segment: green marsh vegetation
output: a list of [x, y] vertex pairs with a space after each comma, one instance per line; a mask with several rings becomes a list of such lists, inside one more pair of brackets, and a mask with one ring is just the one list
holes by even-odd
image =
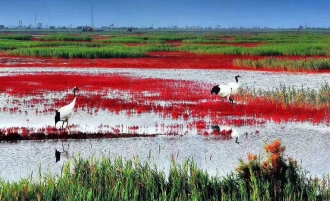
[[254, 99], [258, 97], [260, 98], [264, 98], [277, 103], [287, 105], [291, 105], [297, 107], [310, 107], [318, 109], [324, 109], [330, 107], [330, 86], [328, 82], [323, 82], [325, 83], [321, 83], [320, 88], [317, 90], [312, 88], [301, 86], [301, 88], [297, 88], [290, 86], [286, 86], [285, 84], [281, 84], [279, 87], [275, 87], [269, 90], [260, 90], [262, 89], [257, 90], [252, 87], [244, 87], [239, 90], [240, 97], [245, 97], [245, 99]]
[[92, 37], [89, 35], [77, 35], [59, 34], [54, 34], [50, 35], [47, 35], [43, 36], [38, 39], [40, 41], [92, 41]]
[[309, 70], [326, 70], [330, 69], [330, 59], [325, 58], [315, 59], [300, 59], [296, 60], [284, 59], [269, 58], [265, 58], [265, 59], [256, 60], [250, 59], [234, 59], [233, 62], [235, 66], [242, 67], [250, 67], [256, 69], [269, 69], [290, 71]]
[[104, 46], [102, 45], [96, 45], [96, 47], [92, 47], [91, 48], [92, 44], [88, 44], [84, 45], [79, 45], [79, 47], [75, 45], [66, 46], [56, 45], [56, 47], [49, 47], [47, 48], [41, 47], [21, 48], [9, 51], [8, 54], [14, 55], [27, 56], [45, 57], [60, 58], [66, 58], [70, 59], [77, 58], [88, 58], [92, 59], [97, 58], [131, 58], [146, 57], [147, 53], [153, 51], [168, 51], [170, 48], [170, 46], [165, 44], [153, 45], [141, 46], [137, 46], [131, 47], [119, 44], [109, 45]]
[[[238, 35], [240, 34], [225, 35], [213, 33], [160, 33], [132, 34], [124, 33], [120, 34], [118, 33], [105, 35], [81, 34], [77, 35], [63, 34], [51, 34], [40, 37], [37, 41], [32, 41], [32, 35], [0, 35], [0, 50], [5, 51], [9, 51], [10, 54], [23, 55], [50, 56], [54, 57], [75, 58], [77, 57], [67, 57], [67, 51], [77, 51], [77, 54], [86, 58], [104, 58], [108, 56], [112, 58], [117, 55], [127, 57], [147, 56], [145, 52], [156, 51], [175, 51], [190, 52], [198, 54], [244, 55], [277, 56], [326, 56], [330, 55], [330, 36], [326, 34], [312, 33], [272, 33], [252, 34]], [[80, 54], [80, 47], [89, 48], [97, 48], [112, 49], [115, 47], [127, 53], [115, 54], [105, 54], [95, 53]], [[63, 51], [63, 53], [59, 53], [55, 56], [51, 54], [33, 54], [28, 51], [19, 49], [35, 47], [41, 48], [45, 51], [51, 51], [58, 46], [64, 46], [69, 48], [58, 48], [57, 52]], [[125, 48], [119, 45], [124, 45], [128, 43], [136, 43], [147, 48], [134, 49], [132, 46]], [[261, 43], [254, 47], [234, 46], [233, 43]], [[166, 44], [167, 41], [182, 41], [184, 45], [176, 47], [170, 44]], [[132, 54], [132, 52], [141, 51], [139, 54]], [[74, 50], [70, 47], [79, 47]], [[245, 61], [236, 61], [241, 63]]]
[[[179, 51], [185, 51], [192, 52], [200, 54], [212, 54], [235, 55], [243, 55], [276, 56], [321, 56], [330, 55], [330, 36], [326, 34], [308, 34], [286, 33], [269, 33], [265, 34], [236, 35], [232, 35], [233, 39], [229, 40], [219, 39], [219, 37], [214, 37], [206, 36], [200, 41], [205, 41], [206, 43], [210, 43], [213, 41], [222, 43], [217, 45], [215, 44], [206, 45], [204, 44], [186, 44], [178, 48]], [[225, 45], [227, 43], [260, 43], [260, 45], [255, 47], [249, 47]]]
[[20, 34], [10, 34], [6, 35], [0, 35], [0, 39], [16, 40], [25, 41], [32, 40], [33, 36], [32, 38], [32, 35]]
[[168, 173], [163, 172], [146, 162], [142, 162], [136, 157], [132, 160], [125, 161], [121, 158], [111, 159], [107, 158], [97, 159], [88, 159], [76, 158], [73, 164], [68, 163], [63, 166], [61, 174], [57, 176], [41, 175], [39, 179], [24, 179], [18, 182], [11, 182], [0, 181], [0, 200], [330, 200], [330, 192], [327, 183], [329, 178], [316, 179], [309, 178], [304, 170], [291, 158], [286, 157], [284, 153], [285, 149], [280, 140], [266, 144], [264, 157], [253, 154], [248, 154], [248, 161], [240, 159], [240, 164], [235, 171], [222, 178], [211, 176], [206, 172], [198, 168], [196, 164], [192, 159], [188, 159], [182, 164], [178, 164], [172, 155], [171, 167]]
[[295, 43], [291, 44], [280, 43], [278, 44], [265, 44], [255, 47], [229, 46], [231, 45], [219, 45], [211, 44], [213, 45], [190, 44], [186, 44], [177, 48], [179, 51], [190, 52], [201, 54], [211, 54], [234, 55], [248, 55], [271, 56], [325, 56], [330, 54], [329, 44], [320, 43], [314, 44], [306, 43], [298, 44]]

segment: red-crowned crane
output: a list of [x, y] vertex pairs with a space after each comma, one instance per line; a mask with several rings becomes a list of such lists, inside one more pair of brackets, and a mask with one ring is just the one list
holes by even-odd
[[213, 87], [211, 91], [211, 94], [215, 94], [223, 98], [227, 98], [234, 106], [235, 102], [230, 96], [232, 92], [232, 88], [227, 85], [217, 85]]
[[229, 82], [227, 85], [232, 89], [231, 94], [235, 95], [236, 93], [237, 95], [238, 89], [240, 86], [240, 84], [238, 78], [243, 78], [239, 75], [235, 76], [235, 78], [236, 82]]
[[56, 110], [55, 121], [55, 127], [58, 121], [62, 121], [63, 122], [62, 127], [63, 129], [64, 122], [67, 122], [67, 127], [70, 131], [70, 129], [68, 125], [69, 120], [73, 114], [76, 101], [76, 90], [80, 90], [76, 87], [73, 88], [74, 97], [73, 101], [69, 104], [62, 107], [58, 110]]

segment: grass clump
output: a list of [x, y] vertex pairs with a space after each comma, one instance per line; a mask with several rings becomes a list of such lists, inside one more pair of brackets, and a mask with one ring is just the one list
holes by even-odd
[[244, 162], [241, 158], [240, 165], [237, 169], [239, 179], [243, 182], [242, 187], [247, 192], [251, 192], [247, 195], [249, 200], [304, 200], [310, 197], [315, 190], [313, 184], [308, 180], [296, 161], [291, 158], [285, 158], [284, 153], [285, 149], [280, 140], [275, 140], [274, 142], [266, 145], [265, 149], [266, 153], [266, 157], [264, 161], [257, 157], [257, 155], [251, 154], [248, 155], [248, 161]]
[[109, 39], [96, 40], [99, 42], [104, 43], [140, 43], [144, 44], [151, 43], [153, 44], [164, 43], [167, 41], [163, 40], [153, 37], [149, 36], [115, 36], [117, 37], [113, 37]]
[[255, 47], [245, 47], [222, 45], [208, 45], [190, 44], [186, 44], [182, 46], [178, 47], [178, 51], [192, 52], [199, 54], [211, 54], [234, 55], [249, 55], [272, 56], [315, 56], [319, 56], [330, 55], [329, 44], [287, 44], [281, 43], [283, 44], [268, 44], [262, 45]]
[[326, 82], [322, 83], [319, 90], [313, 89], [306, 87], [297, 88], [280, 84], [280, 86], [269, 90], [256, 90], [252, 88], [248, 88], [248, 87], [240, 89], [239, 93], [241, 97], [256, 98], [266, 99], [274, 102], [280, 104], [289, 105], [300, 108], [328, 109], [330, 105], [330, 85]]
[[173, 155], [171, 166], [168, 175], [161, 171], [157, 170], [156, 166], [151, 166], [146, 162], [142, 163], [138, 158], [124, 162], [121, 158], [112, 159], [106, 158], [98, 159], [88, 159], [76, 158], [72, 168], [69, 162], [63, 166], [62, 174], [56, 177], [50, 176], [41, 176], [39, 180], [26, 179], [12, 183], [0, 181], [0, 200], [325, 200], [329, 199], [329, 190], [326, 186], [314, 179], [308, 179], [295, 160], [285, 157], [284, 152], [285, 148], [278, 139], [265, 146], [266, 156], [264, 162], [255, 155], [249, 153], [247, 162], [242, 161], [236, 171], [221, 179], [217, 177], [212, 177], [198, 167], [193, 160], [188, 159], [181, 165], [176, 162]]
[[236, 66], [241, 67], [250, 67], [256, 69], [262, 69], [262, 68], [278, 70], [292, 71], [309, 70], [329, 70], [330, 68], [330, 59], [305, 59], [295, 60], [283, 59], [268, 58], [264, 59], [257, 60], [249, 59], [234, 59], [233, 61]]
[[67, 46], [49, 47], [45, 48], [43, 47], [21, 48], [13, 50], [7, 53], [13, 55], [26, 56], [44, 57], [61, 58], [66, 58], [70, 59], [77, 58], [87, 58], [91, 59], [98, 58], [131, 58], [146, 57], [148, 52], [153, 51], [163, 51], [170, 50], [171, 46], [163, 44], [165, 45], [159, 45], [141, 46], [131, 47], [123, 45], [112, 45], [91, 47], [85, 46], [81, 46], [78, 48], [74, 46]]
[[92, 37], [89, 35], [77, 35], [59, 34], [54, 34], [52, 35], [46, 35], [39, 38], [39, 41], [92, 41]]
[[330, 38], [329, 36], [325, 34], [311, 33], [306, 33], [302, 34], [298, 33], [261, 33], [263, 34], [234, 35], [234, 40], [233, 38], [232, 42], [247, 43], [253, 42], [256, 43], [284, 43], [288, 44], [299, 43], [330, 43]]
[[33, 38], [32, 35], [20, 34], [9, 34], [7, 35], [0, 35], [0, 39], [16, 40], [25, 41], [33, 40], [31, 39]]

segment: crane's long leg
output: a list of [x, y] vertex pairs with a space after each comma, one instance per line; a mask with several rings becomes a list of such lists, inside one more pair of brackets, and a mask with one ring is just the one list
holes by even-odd
[[235, 141], [238, 145], [239, 144], [238, 139], [238, 138], [237, 136]]
[[230, 97], [228, 97], [229, 101], [234, 105], [237, 104], [233, 102], [235, 101]]
[[68, 118], [67, 121], [66, 120], [67, 123], [67, 127], [69, 131], [70, 129], [68, 125]]

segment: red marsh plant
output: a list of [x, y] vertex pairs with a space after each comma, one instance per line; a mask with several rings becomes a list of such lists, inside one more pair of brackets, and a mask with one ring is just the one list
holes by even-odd
[[[155, 78], [142, 78], [116, 74], [74, 74], [43, 73], [35, 75], [17, 75], [0, 77], [0, 93], [7, 94], [12, 97], [5, 101], [9, 104], [0, 109], [4, 112], [27, 114], [31, 114], [29, 110], [34, 109], [36, 114], [53, 112], [54, 107], [70, 102], [73, 94], [68, 92], [69, 88], [66, 86], [78, 86], [83, 89], [79, 96], [79, 108], [84, 111], [92, 115], [100, 110], [107, 110], [114, 113], [127, 112], [127, 115], [148, 113], [153, 112], [158, 114], [164, 118], [181, 119], [188, 121], [192, 118], [196, 118], [203, 119], [207, 117], [211, 119], [212, 124], [219, 124], [226, 123], [238, 125], [250, 125], [259, 121], [258, 119], [272, 120], [276, 122], [287, 121], [311, 121], [315, 123], [320, 123], [329, 121], [328, 117], [329, 111], [320, 107], [307, 106], [299, 107], [295, 104], [291, 104], [291, 99], [288, 99], [290, 104], [283, 103], [280, 94], [278, 102], [265, 96], [252, 94], [246, 91], [234, 96], [234, 99], [238, 101], [238, 105], [232, 106], [228, 101], [222, 102], [218, 97], [210, 95], [211, 86], [206, 84], [192, 81], [163, 79]], [[319, 98], [324, 104], [328, 104], [328, 91], [325, 87], [319, 94], [324, 94]], [[45, 100], [44, 95], [49, 93], [64, 94], [64, 97], [55, 97]], [[299, 98], [296, 98], [292, 100], [298, 101]], [[36, 107], [42, 104], [42, 108]], [[238, 118], [226, 118], [234, 116]], [[313, 95], [305, 95], [309, 97]]]
[[238, 177], [244, 181], [246, 187], [251, 194], [253, 199], [258, 197], [261, 195], [267, 195], [272, 200], [276, 200], [280, 197], [289, 193], [287, 192], [301, 190], [302, 196], [307, 196], [303, 195], [306, 189], [304, 189], [305, 185], [305, 174], [295, 160], [291, 158], [286, 158], [284, 152], [286, 147], [282, 145], [281, 139], [278, 139], [270, 143], [266, 144], [265, 149], [266, 154], [264, 160], [262, 160], [262, 157], [249, 153], [248, 156], [248, 161], [246, 162], [240, 159], [240, 164], [237, 168]]

